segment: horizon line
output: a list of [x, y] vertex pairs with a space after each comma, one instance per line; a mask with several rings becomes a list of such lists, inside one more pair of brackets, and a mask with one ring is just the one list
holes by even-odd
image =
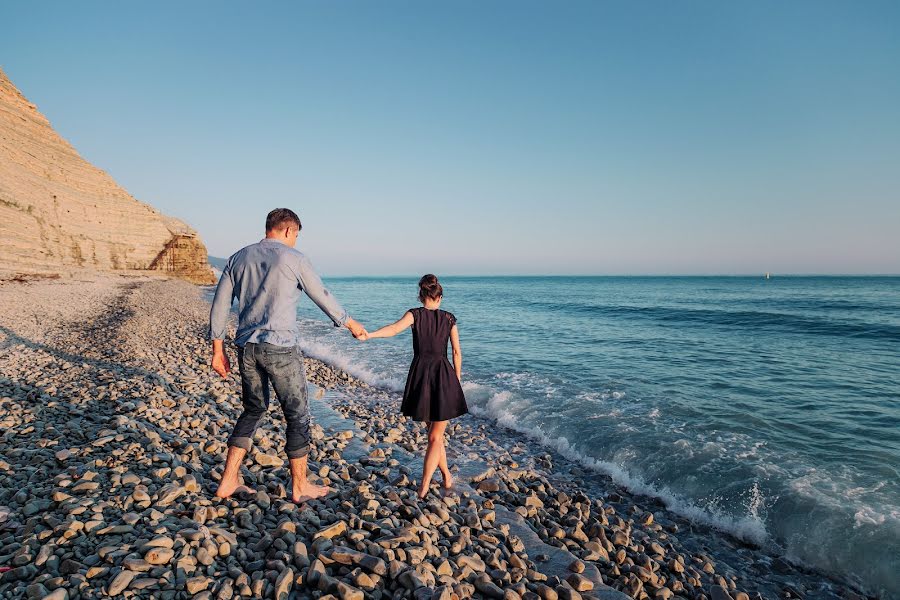
[[[469, 274], [465, 273], [445, 274], [440, 277], [480, 278], [493, 277], [502, 278], [525, 277], [543, 278], [554, 277], [579, 277], [583, 278], [594, 277], [760, 277], [764, 279], [767, 275], [771, 278], [780, 277], [900, 277], [900, 272], [889, 273], [879, 272], [848, 273], [844, 272], [789, 272], [779, 273], [762, 271], [758, 272], [720, 273], [664, 273], [660, 272], [638, 273], [502, 273]], [[321, 270], [321, 277], [342, 278], [411, 278], [420, 277], [421, 273], [340, 274], [326, 274]], [[226, 262], [227, 258], [208, 255], [210, 258]], [[211, 268], [218, 270], [218, 268], [210, 264]]]

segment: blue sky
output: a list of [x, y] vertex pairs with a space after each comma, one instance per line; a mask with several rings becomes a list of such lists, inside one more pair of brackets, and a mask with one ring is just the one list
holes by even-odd
[[136, 197], [197, 227], [213, 255], [224, 256], [261, 237], [265, 213], [275, 206], [293, 207], [305, 223], [300, 245], [324, 274], [515, 274], [900, 273], [900, 2], [452, 2], [223, 3], [47, 2], [0, 2], [0, 67], [84, 157], [107, 171]]

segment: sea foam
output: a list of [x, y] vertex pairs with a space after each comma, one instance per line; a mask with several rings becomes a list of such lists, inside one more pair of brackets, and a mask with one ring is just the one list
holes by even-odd
[[333, 367], [340, 369], [349, 374], [370, 385], [402, 393], [405, 383], [397, 379], [380, 375], [370, 368], [337, 349], [327, 344], [314, 341], [302, 341], [300, 347], [306, 356], [317, 359]]
[[668, 510], [696, 522], [708, 525], [744, 541], [758, 545], [764, 545], [769, 537], [760, 513], [765, 504], [765, 500], [758, 486], [754, 485], [747, 501], [747, 514], [743, 516], [730, 515], [713, 505], [702, 507], [696, 505], [664, 487], [657, 487], [631, 473], [621, 465], [591, 457], [583, 453], [566, 437], [549, 435], [539, 426], [527, 426], [511, 411], [518, 399], [508, 390], [494, 391], [476, 383], [467, 382], [464, 386], [471, 412], [476, 415], [491, 418], [503, 426], [518, 432], [546, 447], [553, 449], [566, 458], [597, 473], [607, 476], [630, 492], [656, 498], [662, 501]]

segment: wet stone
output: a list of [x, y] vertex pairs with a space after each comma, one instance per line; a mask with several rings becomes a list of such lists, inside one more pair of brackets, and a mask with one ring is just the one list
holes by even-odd
[[711, 600], [734, 600], [733, 598], [726, 589], [719, 585], [713, 585], [710, 589], [710, 594]]

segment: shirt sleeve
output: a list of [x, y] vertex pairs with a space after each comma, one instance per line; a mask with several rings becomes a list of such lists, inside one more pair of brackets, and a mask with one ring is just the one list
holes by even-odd
[[213, 340], [224, 340], [227, 332], [228, 317], [233, 299], [234, 285], [231, 269], [231, 262], [229, 261], [224, 268], [222, 275], [218, 283], [215, 294], [210, 313], [209, 339]]
[[303, 291], [333, 322], [336, 327], [343, 327], [349, 318], [347, 313], [322, 282], [308, 258], [304, 256], [300, 258], [298, 272], [297, 271], [299, 286]]

